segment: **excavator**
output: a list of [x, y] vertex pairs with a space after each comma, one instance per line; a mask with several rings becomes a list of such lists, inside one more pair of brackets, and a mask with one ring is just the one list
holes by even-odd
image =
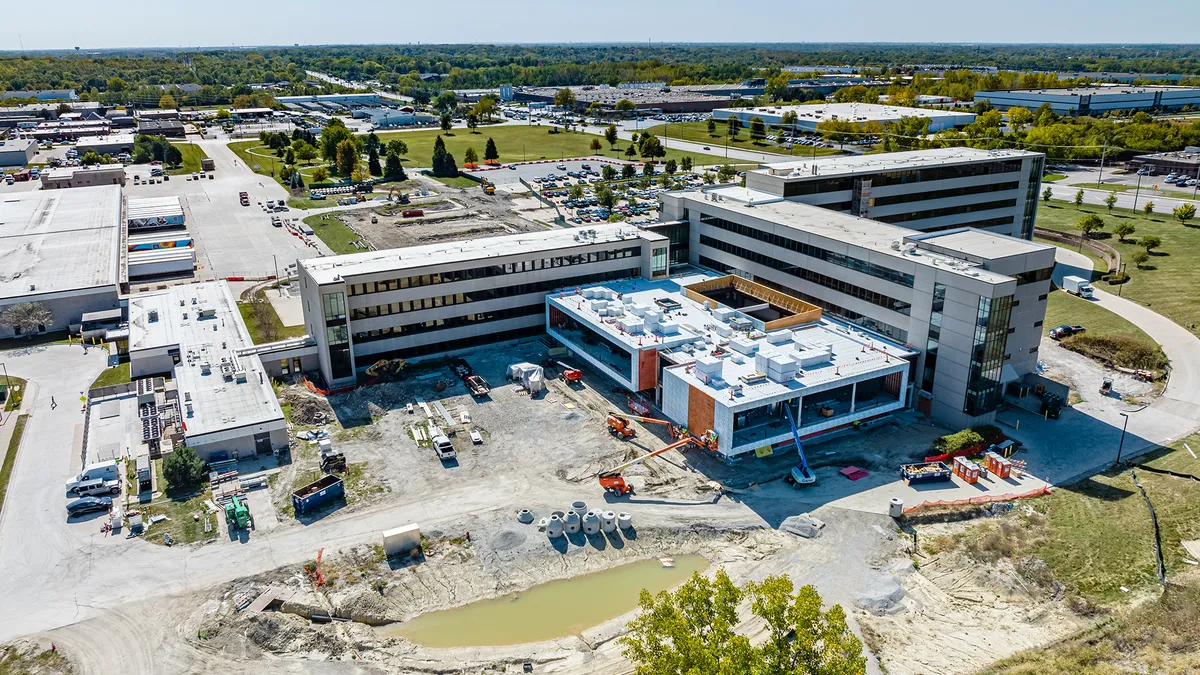
[[794, 419], [788, 404], [784, 401], [783, 406], [794, 438], [799, 459], [799, 463], [791, 469], [790, 475], [792, 480], [797, 487], [816, 484], [817, 480], [815, 474], [808, 465]]
[[681, 429], [678, 436], [678, 440], [659, 449], [598, 474], [600, 484], [606, 491], [622, 496], [632, 493], [634, 488], [624, 480], [623, 472], [647, 460], [676, 449], [682, 449], [693, 444], [698, 447], [712, 450], [716, 450], [716, 438], [714, 433], [710, 431], [701, 437], [696, 437]]
[[365, 373], [367, 377], [383, 380], [398, 379], [402, 370], [407, 367], [408, 363], [405, 359], [398, 358], [396, 359], [382, 359], [374, 363], [366, 369]]
[[494, 195], [496, 190], [494, 182], [493, 184], [485, 178], [481, 178], [481, 186], [485, 194], [490, 195]]
[[631, 415], [612, 411], [607, 418], [608, 431], [613, 435], [625, 439], [633, 437], [636, 433], [630, 422], [631, 420], [649, 424], [658, 424], [667, 426], [672, 439], [680, 439], [686, 435], [686, 431], [668, 421], [653, 418]]
[[400, 204], [409, 204], [409, 197], [407, 193], [403, 192], [397, 187], [394, 186], [389, 189], [388, 200], [390, 202], [395, 201]]

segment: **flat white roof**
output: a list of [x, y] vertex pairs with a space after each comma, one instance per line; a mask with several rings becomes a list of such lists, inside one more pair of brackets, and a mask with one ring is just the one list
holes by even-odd
[[179, 196], [166, 196], [164, 197], [131, 198], [127, 200], [126, 209], [126, 218], [130, 220], [154, 217], [163, 217], [175, 215], [183, 215], [183, 210]]
[[1098, 84], [1086, 87], [1064, 88], [996, 90], [978, 91], [974, 95], [1019, 94], [1036, 95], [1072, 96], [1095, 95], [1126, 95], [1157, 92], [1162, 91], [1195, 91], [1200, 92], [1200, 87], [1195, 87], [1183, 85], [1145, 85], [1139, 86], [1114, 84], [1114, 85]]
[[628, 241], [631, 247], [646, 241], [668, 241], [665, 236], [624, 224], [600, 224], [589, 228], [561, 228], [540, 232], [447, 242], [427, 245], [302, 260], [300, 264], [318, 284], [334, 283], [342, 279], [362, 275], [443, 265], [474, 260], [479, 260], [624, 241]]
[[94, 146], [106, 146], [116, 144], [129, 144], [131, 147], [135, 142], [135, 134], [110, 134], [108, 135], [83, 138], [76, 142], [76, 148], [84, 148]]
[[[768, 333], [758, 330], [738, 330], [728, 319], [717, 318], [732, 309], [719, 304], [709, 309], [683, 295], [683, 287], [717, 277], [704, 273], [691, 273], [656, 281], [635, 278], [586, 287], [578, 294], [549, 296], [549, 301], [603, 335], [636, 350], [654, 348], [677, 364], [701, 363], [699, 367], [673, 370], [689, 383], [707, 393], [720, 405], [732, 406], [793, 391], [803, 395], [803, 389], [820, 386], [825, 389], [849, 378], [900, 371], [909, 367], [905, 359], [916, 352], [827, 318]], [[755, 378], [754, 373], [763, 373], [754, 356], [761, 351], [800, 363], [793, 377], [773, 379], [769, 377]], [[602, 315], [592, 308], [593, 300], [584, 296], [589, 289], [604, 289], [621, 296], [616, 302], [626, 308], [623, 316]], [[653, 331], [625, 329], [629, 319], [637, 324], [636, 306], [661, 312], [660, 328]], [[738, 316], [735, 309], [728, 316]]]
[[237, 351], [253, 344], [227, 283], [220, 281], [175, 286], [162, 291], [134, 296], [129, 299], [129, 350], [133, 359], [140, 351], [178, 347], [181, 359], [174, 370], [187, 437], [229, 431], [255, 424], [285, 424], [281, 408], [258, 356], [239, 356]]
[[121, 187], [114, 185], [44, 191], [10, 192], [0, 197], [0, 299], [110, 286], [115, 287], [119, 280], [118, 269], [121, 205]]
[[819, 104], [757, 107], [751, 108], [723, 108], [713, 111], [727, 114], [742, 114], [780, 116], [789, 111], [796, 112], [799, 122], [821, 122], [835, 119], [859, 122], [872, 121], [894, 121], [904, 117], [943, 118], [974, 117], [974, 113], [936, 109], [916, 108], [881, 104], [859, 103], [823, 103]]
[[910, 241], [927, 242], [934, 245], [984, 259], [993, 259], [1037, 252], [1053, 248], [1053, 246], [972, 228], [961, 229], [919, 234], [908, 237]]
[[935, 149], [860, 155], [851, 155], [768, 163], [764, 164], [754, 172], [768, 175], [801, 178], [819, 178], [896, 170], [907, 170], [931, 166], [964, 164], [1039, 156], [1039, 153], [1013, 149], [986, 150], [982, 149], [949, 147]]

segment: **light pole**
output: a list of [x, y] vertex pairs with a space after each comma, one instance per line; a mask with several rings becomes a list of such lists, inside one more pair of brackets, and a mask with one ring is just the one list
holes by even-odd
[[1129, 419], [1129, 414], [1121, 411], [1120, 415], [1124, 418], [1124, 422], [1115, 463], [1113, 464], [1119, 464], [1123, 447], [1123, 443]]
[[1133, 204], [1132, 210], [1136, 211], [1137, 207], [1138, 197], [1140, 193], [1140, 183], [1142, 175], [1139, 168], [1137, 175], [1137, 186], [1135, 190], [1135, 198]]

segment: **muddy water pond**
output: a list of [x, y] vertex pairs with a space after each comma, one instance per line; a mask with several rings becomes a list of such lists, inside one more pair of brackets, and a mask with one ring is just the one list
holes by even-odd
[[658, 559], [644, 560], [568, 579], [549, 582], [501, 597], [480, 601], [452, 609], [422, 614], [409, 621], [378, 628], [383, 635], [402, 636], [421, 645], [440, 648], [474, 646], [500, 646], [547, 640], [578, 633], [636, 608], [640, 591], [645, 589], [653, 593], [673, 588], [685, 581], [695, 572], [706, 570], [710, 562], [701, 555], [685, 555], [674, 558], [675, 567], [664, 567]]

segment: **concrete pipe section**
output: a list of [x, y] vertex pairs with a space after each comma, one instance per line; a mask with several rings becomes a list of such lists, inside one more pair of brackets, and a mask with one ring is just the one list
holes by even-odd
[[631, 513], [621, 512], [617, 516], [617, 523], [619, 528], [623, 530], [628, 530], [633, 528]]
[[587, 512], [587, 507], [585, 502], [581, 501], [575, 501], [572, 505], [572, 511], [582, 518]]
[[592, 511], [587, 511], [582, 518], [582, 529], [585, 534], [596, 534], [600, 532], [601, 528], [601, 520], [599, 515]]
[[904, 501], [900, 498], [892, 498], [889, 503], [889, 516], [895, 518], [903, 517]]
[[564, 532], [564, 525], [562, 520], [557, 516], [551, 516], [547, 523], [546, 530], [548, 537], [553, 538], [557, 538], [563, 536]]
[[563, 519], [564, 529], [567, 534], [571, 534], [578, 533], [581, 528], [581, 518], [579, 514], [573, 511], [569, 511]]
[[612, 511], [604, 511], [601, 515], [601, 528], [603, 532], [610, 533], [615, 531], [617, 526], [616, 519], [616, 513]]
[[528, 509], [522, 509], [518, 511], [518, 522], [525, 524], [531, 524], [534, 520], [534, 514]]

